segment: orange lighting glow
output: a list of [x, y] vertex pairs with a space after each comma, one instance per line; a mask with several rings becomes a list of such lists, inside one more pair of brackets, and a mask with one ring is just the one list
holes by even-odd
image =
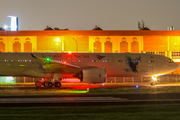
[[152, 76], [153, 81], [156, 81], [157, 80], [157, 76]]

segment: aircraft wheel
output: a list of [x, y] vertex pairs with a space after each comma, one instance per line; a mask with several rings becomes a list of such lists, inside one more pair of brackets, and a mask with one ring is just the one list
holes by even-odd
[[153, 82], [152, 81], [151, 86], [154, 86], [155, 84], [155, 82]]
[[39, 88], [41, 87], [42, 83], [43, 82], [37, 81], [36, 80], [35, 85], [38, 89]]
[[45, 88], [45, 82], [42, 82], [42, 84]]
[[46, 82], [45, 85], [45, 87], [50, 88], [52, 88], [53, 87], [53, 83], [51, 82]]
[[57, 88], [60, 88], [61, 86], [61, 82], [55, 82], [54, 86]]

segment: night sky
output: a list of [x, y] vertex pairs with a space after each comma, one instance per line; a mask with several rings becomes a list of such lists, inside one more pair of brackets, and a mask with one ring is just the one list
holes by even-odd
[[67, 28], [71, 30], [91, 30], [97, 25], [104, 30], [138, 30], [138, 22], [143, 19], [145, 22], [145, 26], [149, 27], [152, 30], [166, 30], [168, 26], [174, 26], [176, 30], [180, 30], [180, 0], [0, 0], [0, 27], [2, 27], [9, 22], [7, 16], [11, 15], [12, 16], [17, 16], [19, 19], [19, 30], [41, 30], [46, 29], [47, 25], [53, 28], [57, 27], [61, 29]]

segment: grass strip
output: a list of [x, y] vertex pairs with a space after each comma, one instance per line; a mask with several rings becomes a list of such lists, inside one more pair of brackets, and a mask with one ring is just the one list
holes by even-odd
[[100, 88], [90, 89], [88, 93], [99, 93], [103, 94], [102, 93], [107, 94], [111, 94], [115, 93], [113, 94], [122, 93], [179, 93], [180, 91], [180, 87], [164, 87], [160, 88], [152, 87], [145, 87], [141, 88]]
[[89, 91], [88, 91], [85, 89], [80, 90], [62, 89], [17, 89], [6, 89], [0, 90], [0, 96], [7, 95], [57, 95], [69, 93], [89, 93], [94, 94], [92, 93], [99, 94], [121, 94], [126, 93], [124, 94], [131, 93], [180, 93], [180, 87], [164, 87], [160, 88], [152, 87], [145, 87], [141, 88], [97, 88], [89, 89]]
[[111, 119], [119, 120], [117, 119], [124, 120], [144, 120], [142, 119], [149, 120], [178, 120], [180, 119], [180, 115], [179, 113], [180, 109], [180, 105], [178, 104], [169, 105], [163, 104], [165, 105], [128, 105], [122, 106], [124, 105], [108, 106], [72, 106], [44, 107], [0, 107], [0, 119], [3, 120], [10, 120], [8, 119], [15, 120], [25, 120], [23, 119], [30, 120], [34, 119], [39, 120], [68, 120], [113, 120]]

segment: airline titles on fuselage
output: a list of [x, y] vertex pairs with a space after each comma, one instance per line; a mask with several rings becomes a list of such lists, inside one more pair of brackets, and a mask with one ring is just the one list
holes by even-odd
[[[44, 58], [48, 57], [53, 58], [64, 58], [69, 57], [65, 54], [42, 54], [43, 59]], [[88, 55], [81, 55], [73, 54], [72, 57], [81, 58], [90, 58], [90, 56]], [[69, 56], [70, 56], [70, 55], [69, 54]]]

